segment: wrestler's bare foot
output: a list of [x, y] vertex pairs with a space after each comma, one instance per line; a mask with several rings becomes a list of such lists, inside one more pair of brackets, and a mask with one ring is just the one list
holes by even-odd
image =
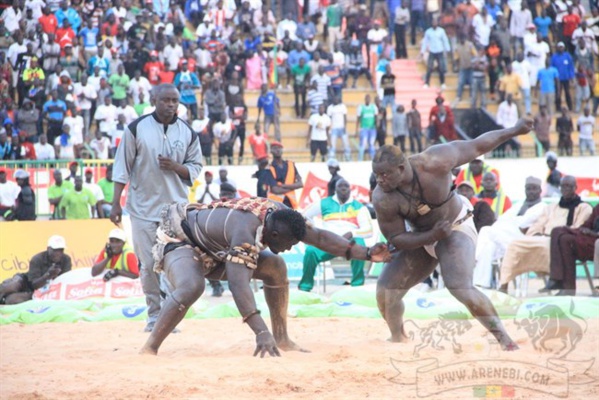
[[387, 339], [388, 342], [399, 343], [405, 343], [409, 342], [409, 338], [405, 335], [404, 334], [401, 334], [397, 335], [393, 335]]
[[508, 338], [508, 339], [500, 343], [502, 350], [507, 351], [515, 351], [519, 349], [519, 347], [515, 342]]
[[148, 346], [145, 346], [140, 349], [139, 354], [146, 355], [152, 355], [156, 356], [157, 354], [157, 350], [152, 348]]
[[277, 347], [282, 350], [285, 351], [296, 351], [309, 353], [310, 351], [301, 347], [291, 340], [287, 338], [283, 340], [277, 341]]

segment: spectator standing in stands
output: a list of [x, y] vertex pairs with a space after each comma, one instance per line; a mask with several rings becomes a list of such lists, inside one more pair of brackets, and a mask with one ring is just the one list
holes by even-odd
[[409, 132], [407, 117], [404, 106], [400, 104], [397, 108], [396, 112], [393, 113], [393, 144], [396, 146], [400, 146], [402, 153], [405, 153], [405, 139]]
[[47, 122], [48, 126], [47, 131], [48, 140], [50, 143], [54, 143], [56, 138], [61, 135], [62, 131], [63, 121], [65, 117], [67, 109], [66, 103], [63, 101], [58, 99], [58, 94], [56, 90], [51, 90], [51, 99], [44, 103], [42, 116]]
[[561, 109], [561, 116], [556, 119], [556, 130], [558, 133], [558, 150], [560, 156], [566, 155], [571, 156], [573, 152], [573, 144], [571, 136], [574, 129], [572, 120], [569, 111], [566, 106]]
[[422, 127], [421, 116], [417, 108], [417, 100], [413, 99], [411, 102], [411, 109], [407, 114], [407, 118], [409, 133], [410, 151], [413, 155], [418, 150], [418, 153], [422, 152]]
[[[199, 141], [190, 127], [176, 116], [179, 94], [175, 87], [169, 84], [157, 86], [153, 91], [153, 99], [156, 109], [154, 113], [139, 118], [127, 128], [117, 151], [113, 177], [115, 185], [111, 216], [111, 221], [116, 224], [121, 222], [122, 212], [120, 203], [121, 195], [126, 184], [131, 183], [127, 199], [127, 209], [131, 217], [135, 250], [141, 262], [141, 280], [148, 307], [148, 323], [145, 330], [151, 332], [160, 311], [160, 292], [159, 277], [153, 270], [153, 260], [151, 251], [159, 221], [161, 205], [174, 201], [185, 202], [188, 198], [187, 186], [191, 186], [197, 177], [201, 168], [201, 155]], [[224, 92], [220, 97], [224, 103]], [[181, 144], [175, 147], [175, 141]], [[157, 161], [154, 154], [159, 154]], [[218, 87], [213, 88], [218, 93]], [[162, 190], [156, 191], [157, 186]]]
[[394, 113], [396, 108], [395, 97], [396, 90], [395, 89], [395, 82], [396, 76], [392, 73], [390, 64], [387, 64], [385, 68], [385, 72], [382, 76], [380, 82], [380, 86], [383, 90], [383, 95], [381, 105], [382, 108], [387, 109], [388, 105], [392, 105], [391, 106], [392, 113]]
[[229, 165], [233, 165], [233, 148], [235, 141], [235, 130], [231, 119], [229, 119], [227, 113], [222, 113], [220, 121], [215, 123], [212, 128], [215, 141], [218, 143], [218, 161], [219, 165], [223, 165], [223, 161], [225, 156]]
[[199, 140], [202, 154], [205, 160], [205, 165], [212, 165], [212, 158], [211, 158], [214, 136], [213, 138], [212, 128], [210, 124], [210, 120], [205, 116], [204, 108], [200, 106], [198, 119], [192, 122], [191, 126], [193, 131], [198, 135]]
[[405, 59], [409, 56], [407, 55], [406, 34], [406, 29], [410, 21], [410, 11], [408, 7], [409, 3], [408, 0], [402, 0], [401, 5], [396, 8], [394, 12], [395, 17], [394, 21], [394, 28], [396, 48], [396, 55], [398, 59]]
[[346, 57], [346, 63], [348, 70], [345, 81], [349, 78], [350, 74], [353, 78], [352, 88], [356, 88], [356, 82], [360, 75], [364, 74], [369, 82], [372, 89], [374, 89], [374, 83], [373, 85], [372, 75], [366, 64], [361, 52], [360, 43], [358, 40], [352, 40], [350, 46], [349, 54]]
[[11, 219], [18, 221], [32, 221], [36, 220], [36, 200], [35, 193], [32, 188], [29, 181], [30, 175], [26, 170], [19, 169], [14, 172], [14, 177], [20, 189], [19, 193], [15, 201], [15, 204], [12, 210]]
[[554, 113], [554, 109], [556, 102], [556, 91], [560, 84], [559, 79], [559, 74], [557, 69], [551, 65], [551, 60], [547, 59], [545, 68], [539, 70], [537, 74], [537, 86], [539, 90], [539, 106], [547, 106], [548, 112], [552, 116]]
[[61, 236], [55, 235], [48, 238], [47, 249], [33, 256], [29, 264], [29, 269], [27, 273], [20, 273], [5, 281], [0, 284], [0, 304], [18, 304], [32, 299], [33, 292], [42, 287], [55, 278], [60, 275], [70, 271], [72, 262], [70, 257], [64, 253], [66, 246], [66, 240]]
[[424, 35], [421, 47], [421, 55], [424, 56], [425, 52], [428, 52], [427, 68], [424, 88], [429, 88], [430, 78], [436, 61], [439, 74], [441, 89], [446, 89], [445, 81], [446, 63], [445, 54], [451, 50], [447, 36], [443, 28], [439, 27], [437, 20], [433, 20], [431, 28], [427, 29]]
[[318, 113], [312, 114], [309, 119], [308, 123], [309, 127], [307, 137], [307, 144], [310, 148], [311, 162], [314, 162], [317, 152], [320, 152], [322, 163], [324, 160], [328, 153], [329, 132], [331, 125], [331, 119], [325, 112], [325, 105], [321, 104], [318, 109]]
[[182, 60], [181, 71], [175, 76], [174, 83], [181, 93], [181, 103], [186, 106], [189, 111], [190, 109], [192, 121], [193, 120], [197, 119], [197, 107], [196, 90], [201, 88], [200, 82], [195, 72], [189, 70], [188, 65], [188, 60]]
[[573, 54], [575, 50], [575, 44], [572, 38], [574, 32], [579, 26], [581, 22], [581, 16], [574, 12], [572, 6], [568, 6], [567, 10], [567, 14], [563, 16], [562, 22], [563, 26], [563, 40], [566, 44], [567, 50], [570, 54]]
[[562, 41], [557, 44], [557, 52], [551, 58], [551, 65], [557, 69], [558, 73], [559, 85], [557, 86], [556, 109], [561, 109], [561, 101], [562, 93], [564, 93], [568, 109], [572, 111], [572, 100], [570, 90], [570, 83], [575, 76], [574, 63], [571, 54], [565, 51], [565, 45]]
[[[306, 118], [306, 104], [307, 84], [309, 81], [311, 68], [306, 64], [305, 60], [302, 56], [299, 60], [298, 65], [293, 66], [290, 73], [293, 78], [293, 87], [295, 103], [296, 118]], [[301, 102], [301, 109], [300, 106], [300, 100]], [[266, 122], [266, 116], [265, 118], [265, 124]]]
[[130, 247], [126, 245], [127, 240], [126, 233], [121, 229], [112, 229], [108, 236], [108, 241], [101, 252], [96, 259], [94, 264], [91, 269], [91, 276], [98, 276], [107, 270], [103, 277], [103, 281], [107, 282], [117, 276], [121, 276], [133, 279], [137, 279], [139, 276], [138, 258]]
[[[60, 211], [61, 219], [73, 220], [78, 219], [89, 219], [91, 215], [90, 207], [95, 207], [97, 200], [91, 191], [83, 187], [83, 180], [81, 176], [76, 176], [74, 184], [74, 189], [68, 191], [63, 195], [58, 207]], [[104, 216], [101, 208], [97, 210], [99, 218], [103, 218]]]
[[579, 142], [580, 154], [582, 157], [587, 149], [590, 156], [595, 156], [595, 144], [593, 138], [593, 134], [595, 130], [595, 118], [590, 113], [590, 107], [585, 107], [583, 114], [579, 116], [577, 123], [578, 128], [579, 132]]
[[210, 85], [210, 89], [204, 93], [204, 102], [206, 106], [211, 124], [213, 124], [221, 120], [221, 117], [225, 110], [226, 105], [224, 92], [220, 88], [219, 83], [217, 79], [213, 79]]
[[333, 99], [333, 103], [327, 107], [327, 114], [331, 119], [331, 130], [330, 139], [331, 143], [330, 152], [330, 157], [335, 158], [336, 156], [336, 147], [337, 139], [341, 139], [343, 144], [344, 156], [345, 161], [350, 161], [351, 149], [349, 142], [347, 130], [347, 106], [341, 102], [341, 98], [337, 96]]
[[536, 153], [537, 157], [543, 156], [543, 152], [547, 153], [550, 149], [550, 128], [552, 120], [551, 117], [547, 111], [547, 106], [539, 106], [539, 113], [535, 116], [534, 121], [534, 130], [537, 140], [541, 146], [542, 150], [541, 152], [537, 145], [536, 149]]
[[257, 123], [260, 123], [260, 116], [263, 110], [264, 112], [264, 135], [268, 138], [270, 126], [274, 124], [274, 132], [275, 140], [280, 141], [281, 139], [279, 118], [280, 110], [280, 101], [275, 92], [273, 91], [269, 91], [267, 85], [263, 84], [261, 87], [261, 93], [257, 104], [258, 110]]
[[480, 98], [480, 108], [486, 109], [487, 96], [486, 89], [487, 84], [486, 79], [489, 63], [483, 47], [482, 47], [477, 50], [477, 54], [471, 59], [472, 73], [471, 95], [470, 108], [477, 108], [478, 99]]
[[56, 159], [54, 147], [48, 143], [47, 136], [48, 135], [42, 134], [39, 137], [39, 142], [34, 144], [34, 147], [36, 155], [36, 159], [39, 161], [43, 161], [54, 160]]
[[514, 54], [524, 50], [524, 43], [523, 39], [526, 32], [527, 27], [532, 23], [532, 15], [530, 11], [527, 7], [526, 2], [522, 1], [520, 10], [512, 10], [510, 18], [510, 33], [512, 37], [512, 42], [513, 46], [512, 50]]
[[457, 99], [458, 103], [462, 98], [464, 87], [466, 84], [470, 86], [470, 97], [472, 102], [474, 86], [472, 80], [472, 76], [473, 72], [472, 67], [472, 63], [473, 59], [476, 55], [476, 49], [473, 43], [468, 40], [463, 36], [459, 36], [458, 43], [455, 47], [455, 56], [458, 62], [458, 78]]
[[416, 45], [416, 29], [419, 28], [424, 31], [426, 23], [425, 10], [426, 12], [426, 0], [412, 0], [410, 10], [410, 25], [411, 29], [410, 32], [410, 37], [411, 45], [414, 46]]
[[532, 67], [528, 61], [524, 57], [523, 53], [519, 52], [516, 56], [516, 60], [512, 64], [512, 69], [514, 73], [520, 77], [520, 91], [524, 99], [524, 110], [528, 116], [531, 114], [531, 88], [530, 77], [533, 71]]
[[359, 148], [358, 161], [362, 161], [364, 157], [364, 153], [367, 147], [368, 147], [371, 159], [373, 158], [376, 151], [375, 146], [376, 134], [376, 125], [378, 112], [378, 108], [370, 102], [371, 98], [368, 94], [365, 97], [365, 103], [358, 106], [356, 126], [356, 135], [359, 139]]

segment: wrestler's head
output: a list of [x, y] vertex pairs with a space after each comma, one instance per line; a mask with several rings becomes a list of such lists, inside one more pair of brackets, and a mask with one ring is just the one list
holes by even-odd
[[391, 192], [396, 190], [400, 185], [404, 179], [404, 174], [406, 159], [404, 154], [399, 147], [390, 145], [384, 145], [378, 149], [373, 160], [373, 171], [376, 177], [377, 186], [385, 192]]
[[281, 209], [271, 213], [266, 222], [263, 235], [263, 243], [268, 246], [274, 254], [291, 249], [296, 244], [303, 239], [306, 233], [306, 223], [304, 217], [299, 213], [291, 209]]

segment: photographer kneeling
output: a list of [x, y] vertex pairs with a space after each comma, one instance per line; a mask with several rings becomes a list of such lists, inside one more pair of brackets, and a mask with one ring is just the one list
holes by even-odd
[[111, 279], [117, 276], [122, 276], [134, 279], [138, 278], [139, 274], [139, 264], [138, 259], [132, 249], [126, 246], [126, 235], [124, 231], [120, 229], [112, 229], [109, 234], [109, 241], [96, 260], [95, 264], [92, 268], [91, 272], [94, 277], [100, 275], [105, 269], [109, 269], [104, 275], [103, 279], [107, 282]]

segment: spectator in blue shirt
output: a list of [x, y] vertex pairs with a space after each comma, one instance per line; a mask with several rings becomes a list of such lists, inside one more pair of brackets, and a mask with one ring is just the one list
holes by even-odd
[[488, 14], [492, 17], [495, 22], [497, 22], [497, 13], [499, 12], [503, 12], [501, 8], [497, 3], [496, 5], [496, 0], [491, 0], [484, 6], [487, 10]]
[[555, 67], [557, 70], [559, 78], [559, 84], [557, 88], [556, 105], [556, 109], [561, 109], [561, 93], [565, 91], [565, 96], [568, 109], [572, 111], [572, 100], [570, 92], [570, 83], [575, 75], [574, 62], [572, 57], [569, 53], [565, 51], [565, 46], [564, 42], [559, 42], [557, 45], [557, 52], [551, 58], [551, 66]]
[[299, 61], [302, 57], [306, 63], [312, 59], [309, 53], [303, 49], [303, 46], [301, 42], [295, 42], [295, 48], [289, 52], [287, 61], [290, 71], [294, 66], [299, 65]]
[[81, 29], [78, 36], [82, 38], [84, 50], [89, 58], [94, 56], [97, 52], [98, 47], [97, 46], [98, 44], [99, 28], [93, 26], [93, 19], [89, 18], [85, 27]]
[[275, 139], [280, 142], [281, 138], [278, 114], [279, 114], [280, 101], [274, 91], [268, 91], [267, 85], [263, 84], [261, 88], [261, 92], [257, 103], [258, 111], [257, 124], [259, 124], [261, 112], [264, 111], [264, 136], [268, 135], [270, 125], [274, 123], [275, 131]]
[[51, 99], [44, 103], [42, 115], [44, 119], [46, 119], [48, 124], [47, 135], [49, 143], [54, 143], [55, 138], [62, 134], [63, 121], [67, 111], [66, 103], [58, 98], [58, 94], [56, 89], [51, 91]]
[[196, 74], [188, 70], [188, 61], [184, 58], [182, 61], [181, 70], [175, 77], [174, 84], [180, 92], [180, 102], [184, 105], [191, 111], [192, 121], [197, 119], [197, 107], [196, 89], [200, 88], [200, 82]]
[[68, 2], [64, 1], [60, 3], [60, 8], [55, 12], [55, 16], [57, 20], [59, 26], [62, 26], [65, 19], [69, 21], [74, 32], [77, 33], [81, 26], [82, 20], [79, 14], [75, 9], [68, 7]]
[[94, 69], [96, 66], [99, 67], [101, 76], [107, 77], [109, 73], [110, 67], [110, 62], [108, 58], [104, 56], [104, 47], [101, 45], [97, 45], [97, 54], [89, 59], [88, 64], [88, 75], [90, 76], [94, 75]]
[[311, 35], [316, 37], [317, 32], [314, 24], [307, 15], [305, 15], [302, 22], [297, 25], [296, 35], [299, 40], [304, 41], [308, 39]]
[[559, 85], [559, 75], [557, 69], [551, 65], [551, 60], [547, 59], [545, 68], [539, 70], [537, 74], [537, 86], [539, 89], [539, 106], [547, 106], [549, 114], [553, 116], [556, 89]]
[[449, 41], [444, 29], [438, 26], [438, 23], [437, 19], [433, 19], [431, 28], [427, 29], [422, 42], [421, 51], [422, 56], [428, 50], [429, 54], [428, 59], [426, 76], [425, 81], [425, 88], [428, 87], [435, 61], [437, 62], [441, 86], [442, 90], [446, 88], [444, 83], [445, 79], [446, 66], [445, 53], [450, 51], [450, 46]]
[[537, 31], [543, 39], [547, 39], [549, 32], [551, 26], [553, 22], [551, 18], [547, 14], [545, 8], [542, 8], [541, 15], [534, 18], [534, 23], [537, 29]]

